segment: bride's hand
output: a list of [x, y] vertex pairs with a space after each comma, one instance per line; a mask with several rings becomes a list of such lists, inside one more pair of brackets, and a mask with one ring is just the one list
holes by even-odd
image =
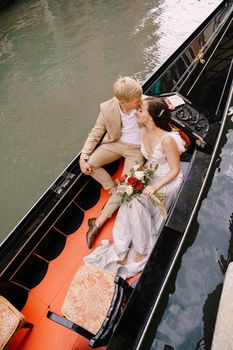
[[157, 186], [156, 185], [156, 184], [152, 186], [146, 186], [143, 191], [143, 193], [147, 195], [148, 196], [150, 196], [158, 190]]

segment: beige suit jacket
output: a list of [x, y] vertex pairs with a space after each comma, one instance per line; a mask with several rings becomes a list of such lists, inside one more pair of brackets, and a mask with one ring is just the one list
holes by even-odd
[[102, 143], [108, 143], [116, 141], [120, 139], [121, 133], [121, 117], [119, 107], [119, 103], [116, 97], [104, 102], [100, 105], [100, 113], [98, 117], [95, 125], [90, 132], [86, 141], [84, 144], [81, 154], [80, 159], [88, 160], [90, 156], [102, 138], [103, 137]]

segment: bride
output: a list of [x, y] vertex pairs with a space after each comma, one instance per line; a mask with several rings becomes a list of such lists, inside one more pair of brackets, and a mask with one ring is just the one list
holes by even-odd
[[179, 154], [185, 151], [185, 143], [178, 132], [173, 132], [170, 125], [171, 115], [167, 106], [161, 98], [146, 97], [143, 101], [141, 108], [137, 112], [137, 117], [138, 123], [143, 124], [141, 135], [141, 151], [146, 160], [146, 165], [153, 164], [158, 164], [158, 167], [149, 186], [146, 186], [142, 194], [123, 204], [118, 211], [113, 229], [113, 237], [114, 243], [110, 244], [107, 240], [103, 241], [101, 246], [96, 248], [94, 251], [84, 258], [84, 263], [94, 265], [100, 268], [111, 271], [125, 278], [129, 278], [143, 269], [158, 237], [160, 229], [165, 220], [158, 207], [153, 205], [149, 198], [149, 196], [158, 191], [164, 195], [164, 207], [168, 209], [179, 189], [183, 179], [183, 176], [180, 169], [180, 161]]

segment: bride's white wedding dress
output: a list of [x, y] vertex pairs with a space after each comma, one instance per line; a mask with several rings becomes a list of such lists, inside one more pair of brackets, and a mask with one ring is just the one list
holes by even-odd
[[[125, 278], [131, 277], [143, 269], [158, 237], [160, 229], [164, 221], [164, 219], [158, 207], [153, 205], [148, 196], [141, 194], [133, 199], [129, 202], [125, 203], [119, 208], [113, 228], [113, 245], [106, 240], [102, 240], [102, 245], [96, 249], [84, 258], [84, 263], [96, 266], [113, 272]], [[167, 132], [155, 146], [153, 154], [147, 152], [143, 143], [141, 145], [141, 151], [148, 163], [159, 164], [151, 184], [156, 182], [167, 174], [170, 168], [161, 145], [162, 140], [168, 136], [173, 137], [177, 144], [179, 153], [185, 152], [185, 143], [178, 132]], [[168, 209], [178, 191], [183, 179], [181, 170], [177, 177], [166, 185], [160, 188], [159, 192], [165, 194], [164, 207]], [[134, 259], [136, 252], [146, 256], [141, 262], [135, 262]], [[127, 263], [123, 265], [117, 263], [127, 256]]]

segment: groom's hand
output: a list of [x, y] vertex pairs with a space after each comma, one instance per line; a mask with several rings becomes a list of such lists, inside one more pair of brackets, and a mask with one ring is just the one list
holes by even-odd
[[91, 175], [93, 172], [93, 171], [90, 165], [86, 160], [82, 159], [80, 161], [80, 167], [82, 172], [87, 175]]

